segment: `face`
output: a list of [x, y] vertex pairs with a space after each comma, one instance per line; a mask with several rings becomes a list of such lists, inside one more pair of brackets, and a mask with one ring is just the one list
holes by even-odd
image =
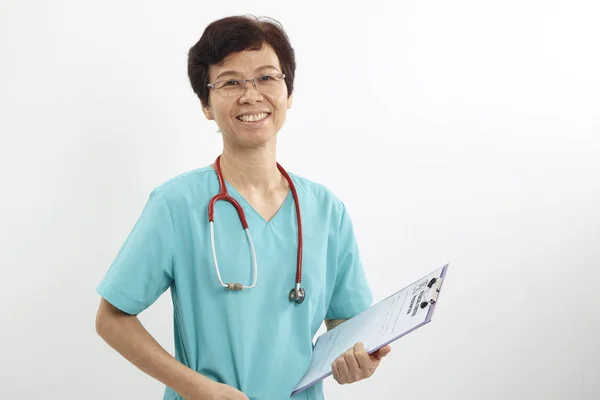
[[[214, 90], [210, 88], [209, 105], [202, 108], [207, 119], [215, 121], [221, 130], [225, 144], [238, 148], [252, 148], [264, 146], [273, 141], [285, 120], [287, 110], [292, 106], [292, 96], [288, 97], [287, 86], [282, 79], [275, 89], [266, 93], [259, 92], [251, 82], [246, 82], [246, 88], [244, 93], [238, 96], [224, 97]], [[276, 54], [270, 45], [265, 44], [261, 50], [255, 51], [245, 51], [229, 55], [221, 64], [209, 66], [209, 83], [230, 79], [251, 79], [265, 74], [282, 73], [281, 68]], [[240, 116], [247, 114], [258, 114], [263, 112], [268, 113], [267, 117], [259, 121], [241, 121]]]

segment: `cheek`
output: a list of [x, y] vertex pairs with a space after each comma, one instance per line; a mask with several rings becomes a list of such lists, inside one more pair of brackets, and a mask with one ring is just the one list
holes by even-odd
[[285, 119], [288, 110], [288, 106], [287, 99], [285, 96], [276, 99], [275, 100], [274, 98], [272, 103], [276, 105], [277, 117], [278, 120], [282, 120]]
[[230, 113], [232, 109], [233, 105], [223, 101], [219, 101], [217, 102], [213, 102], [212, 108], [212, 112], [216, 121], [221, 122], [227, 121], [230, 117]]

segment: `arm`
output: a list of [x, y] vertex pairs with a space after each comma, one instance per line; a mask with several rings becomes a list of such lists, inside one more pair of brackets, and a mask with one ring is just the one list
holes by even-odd
[[102, 298], [96, 318], [96, 331], [108, 344], [125, 358], [141, 370], [174, 390], [186, 398], [190, 398], [197, 393], [207, 394], [213, 381], [183, 365], [168, 353], [147, 331], [135, 315], [130, 315], [119, 310]]
[[344, 322], [348, 320], [346, 319], [332, 319], [330, 320], [325, 320], [325, 323], [327, 330], [328, 331], [334, 328]]
[[[338, 269], [333, 292], [326, 318], [326, 325], [329, 330], [355, 316], [369, 307], [372, 302], [372, 296], [362, 264], [360, 253], [350, 218], [344, 207], [342, 216], [338, 230], [338, 248], [337, 263]], [[357, 342], [354, 346], [336, 359], [332, 364], [332, 372], [336, 381], [341, 384], [352, 383], [370, 377], [376, 370], [382, 358], [391, 351], [391, 346], [386, 346], [373, 353], [368, 354], [364, 347], [364, 342]]]
[[233, 387], [214, 381], [181, 363], [162, 348], [143, 326], [137, 316], [157, 300], [174, 282], [174, 270], [176, 250], [175, 233], [171, 212], [166, 199], [160, 191], [154, 190], [151, 195], [138, 220], [97, 289], [102, 299], [96, 317], [96, 331], [110, 346], [139, 369], [172, 389], [188, 400], [248, 400], [247, 396]]

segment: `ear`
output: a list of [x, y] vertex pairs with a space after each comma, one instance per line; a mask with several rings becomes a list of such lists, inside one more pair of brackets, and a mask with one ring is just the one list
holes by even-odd
[[292, 107], [293, 99], [293, 94], [289, 96], [288, 95], [287, 104], [287, 109], [290, 109]]
[[209, 105], [200, 105], [202, 106], [202, 110], [205, 116], [208, 120], [214, 120], [214, 118], [212, 110]]

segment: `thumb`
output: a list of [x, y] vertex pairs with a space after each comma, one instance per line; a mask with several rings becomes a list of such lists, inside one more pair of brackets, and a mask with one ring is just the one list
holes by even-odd
[[371, 356], [377, 360], [381, 360], [384, 357], [388, 355], [391, 351], [391, 347], [388, 345], [385, 346], [381, 348]]

